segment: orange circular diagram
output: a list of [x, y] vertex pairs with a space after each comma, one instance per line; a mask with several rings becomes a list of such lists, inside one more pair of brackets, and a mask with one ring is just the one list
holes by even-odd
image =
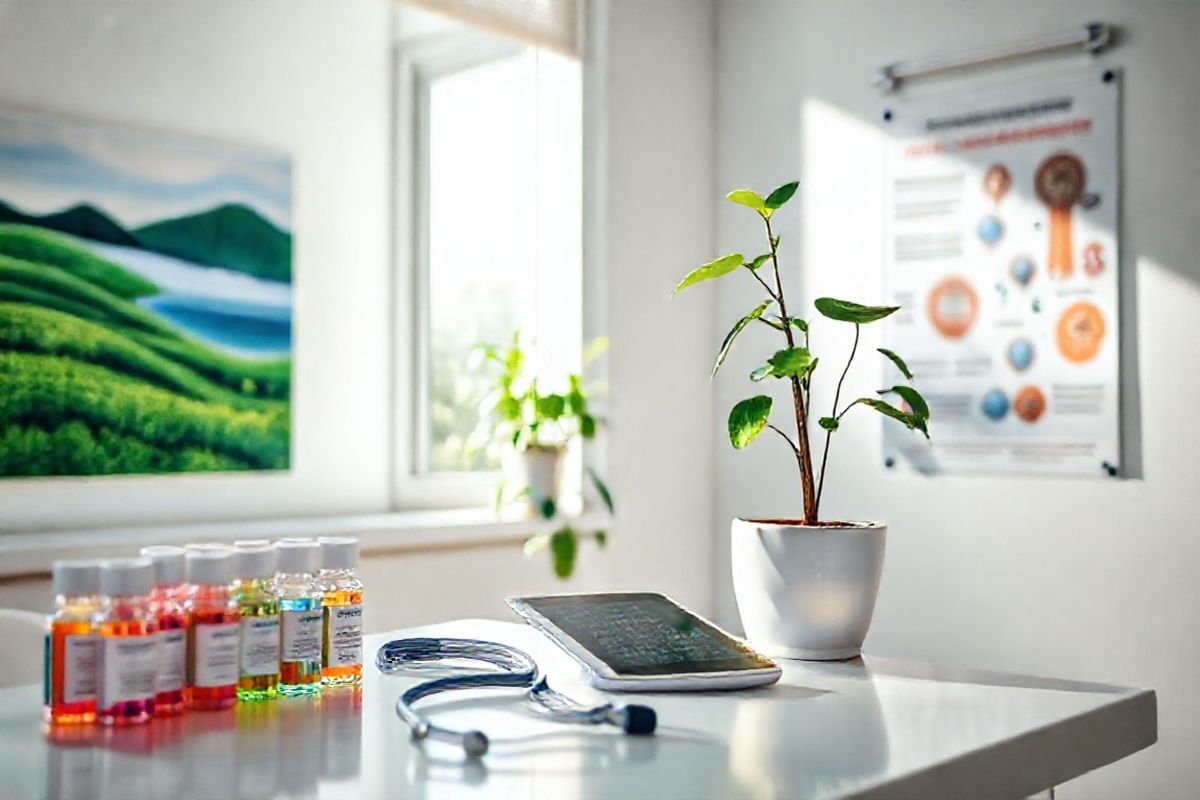
[[1100, 309], [1090, 302], [1078, 302], [1065, 310], [1058, 320], [1056, 334], [1058, 348], [1064, 358], [1073, 363], [1084, 363], [1094, 358], [1099, 352], [1105, 332], [1104, 318]]
[[1013, 410], [1017, 417], [1029, 423], [1037, 421], [1044, 412], [1046, 407], [1046, 401], [1042, 392], [1036, 386], [1024, 386], [1016, 394], [1012, 403]]
[[972, 286], [963, 278], [956, 276], [950, 276], [939, 281], [932, 290], [927, 301], [927, 313], [934, 328], [944, 337], [954, 339], [963, 337], [974, 323], [978, 310], [978, 298]]

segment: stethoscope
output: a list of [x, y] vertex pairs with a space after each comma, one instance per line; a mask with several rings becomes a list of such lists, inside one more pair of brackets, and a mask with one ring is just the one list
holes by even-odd
[[489, 739], [479, 730], [460, 732], [434, 724], [417, 712], [413, 706], [417, 701], [440, 692], [487, 687], [523, 688], [534, 710], [559, 722], [590, 725], [609, 724], [620, 728], [628, 734], [652, 734], [656, 726], [656, 714], [651, 707], [636, 704], [620, 705], [609, 703], [588, 708], [551, 688], [533, 658], [517, 648], [495, 642], [453, 638], [410, 638], [388, 642], [381, 647], [376, 656], [376, 667], [386, 675], [423, 668], [435, 663], [448, 660], [481, 662], [496, 669], [457, 673], [423, 682], [403, 692], [396, 702], [396, 714], [408, 724], [416, 740], [431, 739], [460, 745], [469, 757], [480, 757], [488, 751]]

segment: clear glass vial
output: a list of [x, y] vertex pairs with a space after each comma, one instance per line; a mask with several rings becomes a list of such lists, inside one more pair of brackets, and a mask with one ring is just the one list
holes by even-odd
[[234, 558], [234, 592], [241, 614], [241, 645], [237, 699], [244, 701], [259, 701], [273, 699], [277, 693], [280, 669], [280, 648], [281, 642], [279, 601], [275, 594], [274, 581], [276, 558], [274, 549], [265, 541], [245, 541], [235, 543]]
[[281, 655], [279, 693], [288, 696], [314, 694], [321, 690], [321, 658], [323, 638], [323, 594], [316, 581], [320, 556], [317, 543], [311, 540], [283, 539], [274, 546], [277, 560], [275, 586], [279, 601], [281, 618]]
[[322, 680], [327, 685], [351, 685], [360, 683], [362, 673], [363, 585], [358, 575], [358, 539], [350, 537], [320, 537], [318, 541], [323, 565], [317, 579], [323, 594], [323, 617]]
[[94, 628], [94, 617], [100, 607], [99, 586], [99, 562], [90, 560], [63, 560], [53, 564], [53, 587], [56, 598], [54, 611], [47, 618], [44, 654], [44, 718], [51, 725], [94, 724], [96, 717], [97, 673], [97, 639]]
[[104, 725], [121, 726], [145, 723], [154, 715], [158, 661], [156, 629], [150, 596], [155, 577], [154, 563], [146, 558], [105, 560], [100, 567], [100, 590], [105, 599], [95, 618], [95, 627], [100, 638], [97, 718]]

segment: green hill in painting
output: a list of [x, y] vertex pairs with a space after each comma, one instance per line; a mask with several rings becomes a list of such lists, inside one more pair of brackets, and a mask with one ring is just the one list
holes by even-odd
[[0, 199], [0, 223], [15, 223], [64, 233], [97, 242], [138, 248], [178, 258], [204, 266], [217, 266], [266, 279], [287, 282], [291, 281], [292, 242], [290, 233], [280, 229], [248, 206], [240, 204], [225, 204], [199, 213], [163, 220], [130, 230], [96, 207], [86, 204], [80, 204], [61, 211], [43, 215], [29, 214]]
[[82, 242], [64, 234], [18, 224], [0, 224], [0, 476], [81, 475], [288, 468], [290, 457], [290, 360], [254, 361], [231, 357], [186, 337], [132, 300], [158, 292], [153, 284], [90, 252]]
[[133, 233], [144, 248], [198, 263], [242, 271], [266, 279], [291, 282], [291, 237], [250, 208], [240, 204], [227, 204], [201, 213], [158, 222], [135, 229]]
[[65, 210], [44, 215], [36, 215], [28, 214], [0, 200], [0, 222], [19, 223], [46, 228], [103, 243], [139, 247], [137, 239], [114, 220], [102, 211], [89, 204], [79, 204]]

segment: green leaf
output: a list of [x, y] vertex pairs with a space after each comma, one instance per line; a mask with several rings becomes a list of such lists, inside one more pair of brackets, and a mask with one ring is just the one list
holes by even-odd
[[[783, 327], [782, 318], [778, 315], [765, 315], [761, 318], [767, 324], [779, 331], [783, 331]], [[808, 325], [805, 320], [793, 316], [789, 316], [789, 322], [791, 326], [803, 332], [808, 332]]]
[[553, 557], [554, 571], [557, 577], [564, 579], [568, 578], [573, 572], [578, 547], [577, 536], [574, 530], [569, 527], [564, 527], [550, 535], [550, 547]]
[[694, 269], [673, 290], [672, 297], [683, 289], [700, 282], [723, 276], [737, 269], [743, 262], [743, 256], [739, 253], [731, 253]]
[[577, 388], [568, 392], [566, 396], [566, 406], [570, 413], [578, 415], [586, 414], [587, 404], [586, 396]]
[[599, 496], [610, 514], [615, 514], [614, 503], [611, 494], [606, 484], [600, 477], [593, 468], [588, 467], [587, 472]]
[[566, 405], [566, 400], [563, 395], [555, 394], [548, 394], [537, 399], [536, 408], [538, 416], [548, 419], [555, 420], [562, 416], [564, 410]]
[[925, 400], [917, 390], [907, 385], [897, 385], [888, 389], [880, 390], [880, 394], [891, 392], [898, 394], [908, 405], [916, 417], [923, 419], [928, 419], [930, 415], [930, 410]]
[[832, 432], [837, 430], [839, 426], [839, 420], [834, 417], [821, 417], [818, 421], [820, 427], [828, 431]]
[[493, 497], [493, 509], [496, 516], [499, 517], [504, 503], [505, 491], [507, 487], [507, 481], [502, 476], [496, 485]]
[[887, 416], [897, 420], [905, 424], [910, 430], [915, 427], [914, 420], [914, 416], [906, 413], [884, 401], [873, 398], [861, 398], [855, 402], [866, 405]]
[[766, 199], [764, 203], [767, 208], [774, 210], [779, 208], [789, 201], [795, 193], [798, 187], [798, 180], [781, 186], [774, 190]]
[[586, 365], [600, 356], [609, 348], [610, 340], [605, 336], [601, 336], [593, 339], [584, 346], [581, 358], [582, 364]]
[[726, 359], [736, 338], [749, 323], [760, 317], [767, 307], [772, 304], [774, 300], [765, 300], [753, 310], [739, 320], [726, 336], [723, 342], [715, 364], [710, 375], [710, 379], [714, 378]]
[[593, 416], [585, 414], [580, 417], [579, 424], [579, 432], [582, 437], [589, 440], [595, 436], [596, 428], [596, 421]]
[[555, 515], [557, 510], [556, 501], [552, 498], [543, 498], [540, 502], [538, 506], [539, 513], [542, 518], [547, 520], [552, 519]]
[[928, 431], [926, 418], [914, 416], [913, 419], [913, 427], [922, 432], [927, 440], [930, 438]]
[[820, 313], [830, 319], [861, 324], [865, 324], [884, 318], [897, 311], [900, 307], [871, 307], [852, 302], [826, 297], [816, 299], [814, 305]]
[[757, 211], [761, 214], [767, 210], [766, 202], [761, 196], [752, 190], [744, 189], [730, 191], [726, 196], [727, 201], [745, 206]]
[[911, 381], [914, 377], [904, 361], [897, 354], [890, 350], [883, 348], [877, 348], [877, 350], [891, 361], [899, 370], [907, 380]]
[[749, 376], [751, 381], [755, 382], [759, 382], [768, 377], [771, 377], [773, 373], [773, 368], [768, 364], [754, 369]]
[[811, 354], [806, 348], [798, 347], [792, 347], [778, 351], [768, 359], [768, 363], [773, 367], [774, 374], [778, 377], [789, 377], [793, 375], [802, 375], [808, 371], [813, 361]]
[[603, 549], [606, 547], [607, 541], [607, 532], [603, 530], [598, 530], [593, 534], [597, 544], [598, 548]]
[[527, 539], [523, 546], [523, 553], [529, 558], [546, 549], [550, 542], [550, 535], [546, 534], [540, 534]]
[[771, 258], [771, 253], [763, 254], [756, 257], [751, 262], [747, 262], [745, 266], [752, 271], [757, 270], [767, 260]]
[[746, 399], [736, 404], [731, 411], [728, 420], [728, 431], [731, 443], [735, 449], [741, 449], [747, 446], [766, 426], [773, 400], [769, 396], [761, 395]]
[[779, 244], [781, 240], [781, 235], [776, 235], [772, 241], [772, 245], [775, 250], [778, 250]]

